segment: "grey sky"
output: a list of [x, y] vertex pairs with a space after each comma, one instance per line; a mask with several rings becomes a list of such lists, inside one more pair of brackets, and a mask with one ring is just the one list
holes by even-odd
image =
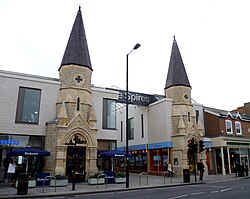
[[192, 99], [206, 106], [230, 110], [242, 105], [250, 100], [250, 94], [248, 90], [250, 59], [249, 60], [250, 32], [248, 27], [250, 17], [249, 0], [140, 0], [25, 0], [0, 0], [0, 53], [1, 57], [0, 70], [6, 70], [52, 77], [58, 77], [58, 71], [73, 23], [76, 16], [79, 4], [81, 4], [83, 18], [93, 69], [92, 84], [108, 87], [114, 85], [125, 90], [125, 78], [126, 56], [136, 43], [140, 43], [141, 47], [129, 55], [129, 90], [151, 94], [164, 94], [164, 90], [172, 45], [173, 35], [175, 35], [192, 88]]

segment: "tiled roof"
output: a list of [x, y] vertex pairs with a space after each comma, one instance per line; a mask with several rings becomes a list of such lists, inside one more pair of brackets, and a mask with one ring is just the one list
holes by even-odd
[[173, 46], [172, 44], [172, 49], [169, 66], [167, 78], [166, 82], [165, 89], [170, 87], [173, 86], [184, 86], [191, 87], [189, 82], [188, 78], [183, 62], [175, 37], [174, 36]]
[[59, 70], [60, 70], [62, 66], [72, 64], [90, 68], [92, 70], [88, 47], [86, 37], [83, 21], [82, 19], [81, 8], [79, 7], [75, 21], [66, 47], [62, 61]]
[[229, 111], [213, 108], [208, 107], [204, 107], [204, 109], [205, 111], [216, 115], [222, 117], [227, 117], [229, 114], [232, 118], [233, 119], [239, 118], [243, 120], [247, 120], [250, 121], [250, 115], [243, 114], [236, 111]]

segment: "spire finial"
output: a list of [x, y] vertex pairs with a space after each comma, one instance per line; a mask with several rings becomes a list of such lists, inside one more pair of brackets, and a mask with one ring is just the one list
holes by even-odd
[[78, 12], [81, 12], [81, 4], [79, 4], [79, 8]]
[[175, 35], [173, 35], [174, 42], [176, 42]]

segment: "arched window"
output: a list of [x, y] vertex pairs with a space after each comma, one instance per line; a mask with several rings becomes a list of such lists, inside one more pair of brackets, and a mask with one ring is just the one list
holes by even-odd
[[191, 118], [190, 120], [190, 112], [188, 112], [188, 120], [190, 123]]
[[80, 109], [80, 98], [78, 96], [77, 101], [77, 111], [81, 110]]

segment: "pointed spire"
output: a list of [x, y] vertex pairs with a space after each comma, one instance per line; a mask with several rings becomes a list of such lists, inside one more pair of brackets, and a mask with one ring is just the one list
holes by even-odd
[[62, 66], [72, 64], [90, 68], [92, 71], [92, 68], [89, 53], [86, 36], [81, 12], [81, 6], [79, 6], [79, 9], [73, 26], [71, 32], [66, 48], [64, 54], [59, 70], [60, 70]]
[[178, 46], [176, 40], [174, 35], [174, 37], [171, 55], [170, 60], [167, 78], [165, 88], [166, 89], [172, 86], [184, 86], [191, 87], [189, 82], [188, 78], [183, 62]]

